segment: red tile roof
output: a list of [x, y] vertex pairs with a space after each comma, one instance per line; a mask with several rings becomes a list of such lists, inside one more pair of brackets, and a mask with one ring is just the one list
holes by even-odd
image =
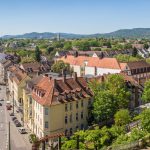
[[81, 66], [85, 65], [85, 62], [87, 62], [87, 66], [92, 67], [106, 68], [113, 69], [121, 69], [120, 65], [116, 58], [105, 58], [101, 59], [97, 57], [93, 57], [81, 56], [76, 57], [68, 55], [66, 56], [68, 57], [64, 56], [62, 57], [57, 60], [61, 60], [65, 62], [65, 63], [69, 63], [71, 65], [76, 65]]
[[[63, 103], [69, 101], [71, 101], [87, 97], [92, 96], [92, 92], [88, 89], [88, 87], [87, 83], [84, 78], [80, 77], [81, 78], [68, 78], [56, 79], [52, 79], [48, 77], [44, 76], [34, 88], [32, 95], [33, 99], [39, 103], [39, 104], [48, 106]], [[41, 94], [38, 94], [39, 93]]]

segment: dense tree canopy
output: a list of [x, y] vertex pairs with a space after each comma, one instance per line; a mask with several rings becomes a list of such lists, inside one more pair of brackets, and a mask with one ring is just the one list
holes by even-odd
[[60, 60], [61, 61], [58, 61], [52, 65], [52, 71], [58, 73], [62, 73], [62, 71], [65, 71], [66, 73], [71, 71], [70, 66], [69, 64], [65, 63], [64, 62]]
[[119, 109], [121, 110], [117, 111], [114, 117], [115, 120], [115, 124], [118, 126], [124, 126], [128, 124], [131, 120], [131, 118], [128, 110], [126, 109]]
[[127, 108], [128, 106], [129, 101], [130, 97], [130, 93], [127, 89], [123, 78], [121, 75], [113, 74], [115, 75], [109, 75], [105, 81], [100, 83], [99, 83], [95, 81], [91, 82], [89, 85], [94, 93], [93, 111], [93, 115], [95, 119], [96, 122], [106, 121], [113, 117], [117, 110], [123, 108]]
[[145, 83], [144, 90], [142, 96], [142, 100], [145, 102], [150, 102], [150, 80], [149, 80]]

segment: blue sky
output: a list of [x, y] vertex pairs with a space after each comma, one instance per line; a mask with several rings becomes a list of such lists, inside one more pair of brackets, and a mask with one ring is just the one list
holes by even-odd
[[104, 33], [114, 31], [120, 29], [130, 28], [145, 27], [150, 27], [150, 0], [0, 0], [0, 35], [9, 34], [20, 34], [30, 32], [55, 32], [78, 33], [85, 34], [98, 33]]

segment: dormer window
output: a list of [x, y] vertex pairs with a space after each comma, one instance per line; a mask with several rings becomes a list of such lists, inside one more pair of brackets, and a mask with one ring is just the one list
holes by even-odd
[[71, 94], [70, 93], [66, 96], [70, 99], [71, 98]]

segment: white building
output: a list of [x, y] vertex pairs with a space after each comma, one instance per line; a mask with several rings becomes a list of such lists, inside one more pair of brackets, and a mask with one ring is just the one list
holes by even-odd
[[109, 74], [120, 73], [122, 71], [122, 67], [124, 67], [124, 63], [119, 63], [116, 58], [104, 58], [100, 59], [99, 57], [94, 57], [80, 56], [76, 57], [68, 55], [69, 56], [62, 57], [56, 60], [62, 60], [66, 63], [69, 63], [72, 68], [73, 68], [74, 72], [76, 72], [78, 76], [89, 75], [91, 75], [96, 76], [111, 73]]

